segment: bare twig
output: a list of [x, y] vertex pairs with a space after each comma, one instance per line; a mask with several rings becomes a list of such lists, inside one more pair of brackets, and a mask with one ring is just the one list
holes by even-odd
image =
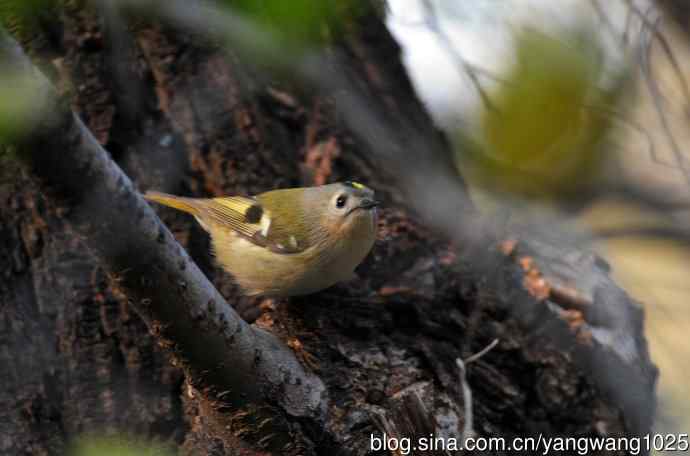
[[604, 228], [594, 230], [594, 236], [599, 239], [605, 239], [631, 237], [672, 240], [686, 245], [690, 244], [690, 229], [680, 226], [653, 226], [651, 227], [626, 227]]
[[432, 0], [422, 0], [426, 15], [426, 22], [428, 27], [436, 36], [440, 44], [444, 47], [455, 63], [461, 73], [465, 73], [479, 95], [486, 109], [494, 110], [495, 108], [488, 95], [484, 89], [477, 75], [476, 68], [468, 62], [462, 55], [445, 32], [439, 22], [435, 7]]
[[589, 0], [592, 7], [599, 18], [599, 19], [606, 29], [610, 34], [614, 41], [621, 41], [624, 45], [626, 40], [626, 36], [625, 32], [619, 37], [617, 33], [616, 27], [614, 26], [606, 13], [602, 7], [599, 0]]
[[651, 39], [653, 35], [653, 30], [658, 26], [659, 18], [653, 24], [653, 28], [645, 28], [640, 39], [640, 56], [642, 73], [651, 96], [660, 121], [663, 129], [667, 137], [677, 163], [683, 174], [688, 185], [690, 185], [690, 171], [686, 165], [684, 155], [671, 129], [662, 104], [662, 94], [657, 84], [652, 75], [650, 60]]
[[[654, 20], [649, 19], [649, 15], [653, 11], [657, 11], [652, 7], [646, 15], [632, 0], [625, 0], [630, 12], [639, 18], [643, 26], [651, 32], [661, 46], [680, 84], [687, 104], [690, 105], [690, 86], [684, 72], [681, 68], [679, 63], [675, 56], [670, 44], [664, 34], [659, 28], [659, 24], [662, 20], [661, 15]], [[650, 39], [650, 47], [652, 41]]]
[[582, 104], [582, 108], [605, 116], [609, 119], [635, 131], [643, 136], [647, 145], [647, 152], [654, 162], [660, 165], [675, 169], [676, 165], [664, 162], [657, 154], [654, 142], [651, 135], [648, 130], [639, 123], [626, 117], [623, 113], [617, 111], [605, 105]]
[[464, 448], [468, 439], [475, 436], [475, 432], [473, 426], [473, 416], [472, 393], [466, 378], [466, 365], [476, 361], [488, 353], [497, 345], [499, 341], [498, 339], [494, 339], [490, 344], [480, 351], [464, 360], [457, 358], [456, 363], [460, 372], [460, 380], [463, 397], [464, 417], [464, 422], [462, 434], [462, 444]]
[[460, 372], [460, 379], [463, 396], [464, 420], [462, 435], [461, 436], [463, 449], [465, 448], [467, 440], [475, 436], [475, 432], [473, 426], [473, 416], [472, 393], [471, 389], [468, 384], [466, 376], [466, 370], [465, 363], [460, 358], [456, 358], [456, 363]]
[[496, 338], [488, 345], [483, 349], [477, 353], [470, 356], [464, 360], [464, 364], [469, 364], [476, 361], [485, 355], [489, 352], [498, 344], [499, 340], [500, 339]]

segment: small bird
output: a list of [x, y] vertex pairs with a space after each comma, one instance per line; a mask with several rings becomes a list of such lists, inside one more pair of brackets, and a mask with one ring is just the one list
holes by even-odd
[[192, 214], [200, 224], [211, 236], [212, 252], [222, 267], [233, 276], [246, 294], [251, 296], [282, 297], [310, 294], [354, 277], [354, 269], [368, 254], [375, 242], [377, 230], [377, 202], [372, 190], [357, 182], [348, 181], [321, 186], [273, 190], [251, 197], [236, 196], [202, 199], [175, 196], [157, 192], [146, 192], [146, 199]]

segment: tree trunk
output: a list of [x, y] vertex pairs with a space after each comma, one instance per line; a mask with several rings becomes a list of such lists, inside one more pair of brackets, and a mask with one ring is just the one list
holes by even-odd
[[[256, 193], [274, 188], [317, 184], [354, 178], [374, 187], [387, 204], [381, 215], [379, 241], [358, 272], [362, 279], [306, 297], [274, 302], [243, 298], [229, 276], [214, 265], [206, 235], [190, 217], [162, 208], [157, 213], [222, 295], [249, 321], [279, 338], [325, 386], [324, 416], [314, 421], [287, 413], [281, 416], [291, 438], [288, 443], [250, 419], [255, 410], [225, 404], [221, 392], [201, 389], [193, 371], [181, 366], [166, 340], [117, 283], [127, 278], [127, 268], [114, 270], [73, 227], [73, 202], [53, 198], [31, 169], [3, 156], [0, 197], [0, 454], [63, 454], [74, 439], [88, 433], [128, 433], [167, 442], [189, 454], [370, 454], [371, 435], [392, 437], [459, 436], [470, 431], [480, 436], [631, 436], [649, 433], [654, 413], [656, 371], [647, 354], [640, 307], [609, 279], [607, 265], [593, 255], [546, 239], [522, 239], [486, 249], [500, 261], [489, 271], [458, 255], [455, 246], [425, 226], [407, 206], [391, 171], [339, 115], [335, 94], [299, 92], [288, 82], [271, 81], [262, 72], [204, 40], [161, 25], [139, 22], [131, 29], [90, 9], [69, 7], [60, 13], [60, 27], [53, 29], [50, 59], [36, 43], [23, 43], [42, 67], [52, 68], [54, 81], [96, 138], [137, 187], [198, 196]], [[445, 165], [445, 174], [462, 185], [453, 168], [451, 150], [416, 97], [400, 61], [400, 51], [379, 17], [372, 13], [353, 24], [340, 47], [372, 102], [392, 122], [411, 126]], [[551, 292], [543, 295], [529, 285], [534, 273], [549, 280]], [[496, 346], [474, 362], [457, 364], [496, 341]], [[534, 264], [529, 275], [523, 268], [530, 258]]]

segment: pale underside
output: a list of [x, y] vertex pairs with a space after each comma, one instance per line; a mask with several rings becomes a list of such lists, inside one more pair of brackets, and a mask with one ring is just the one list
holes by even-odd
[[219, 264], [230, 272], [246, 294], [281, 297], [308, 294], [324, 289], [353, 277], [355, 267], [363, 260], [370, 250], [375, 240], [375, 232], [374, 219], [365, 220], [361, 229], [355, 230], [349, 239], [329, 240], [329, 246], [320, 245], [312, 246], [299, 253], [280, 254], [258, 245], [231, 230], [215, 226], [210, 227], [213, 251]]

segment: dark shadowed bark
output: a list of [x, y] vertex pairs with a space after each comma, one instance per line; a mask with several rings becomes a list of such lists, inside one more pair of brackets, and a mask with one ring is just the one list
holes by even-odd
[[[621, 436], [648, 433], [654, 412], [656, 372], [647, 355], [640, 307], [609, 279], [607, 265], [595, 256], [557, 240], [518, 234], [519, 242], [481, 245], [490, 267], [446, 240], [454, 236], [429, 229], [411, 209], [394, 154], [403, 143], [434, 156], [419, 164], [421, 178], [435, 175], [462, 190], [449, 147], [416, 97], [400, 61], [400, 50], [377, 15], [361, 18], [337, 47], [371, 106], [400, 137], [388, 154], [377, 153], [356, 121], [346, 115], [347, 94], [300, 91], [195, 36], [171, 28], [139, 21], [132, 27], [89, 10], [66, 9], [51, 62], [37, 55], [37, 62], [56, 68], [54, 82], [85, 125], [49, 93], [39, 109], [47, 115], [17, 151], [25, 164], [3, 158], [0, 205], [0, 454], [61, 454], [72, 439], [89, 432], [129, 432], [165, 441], [191, 454], [368, 454], [370, 434], [403, 437], [437, 435], [458, 437], [467, 429], [467, 391], [471, 391], [473, 430], [479, 436]], [[362, 279], [306, 297], [274, 302], [245, 299], [208, 255], [208, 239], [190, 218], [161, 208], [159, 215], [191, 256], [190, 260], [135, 192], [135, 187], [192, 195], [252, 194], [277, 187], [316, 184], [356, 177], [376, 189], [387, 204], [382, 212], [379, 241], [359, 271]], [[455, 218], [475, 216], [464, 193], [446, 207]], [[496, 341], [496, 346], [461, 371], [457, 364]], [[244, 324], [230, 305], [253, 324]]]
[[656, 3], [679, 25], [684, 32], [690, 36], [690, 4], [683, 0], [656, 0]]

